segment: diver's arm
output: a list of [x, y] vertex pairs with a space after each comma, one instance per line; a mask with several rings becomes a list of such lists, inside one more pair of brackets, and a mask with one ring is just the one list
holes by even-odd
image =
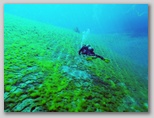
[[82, 48], [81, 48], [78, 53], [80, 55], [82, 51]]
[[79, 52], [79, 55], [81, 55], [81, 51], [82, 53], [86, 51], [87, 49], [85, 48], [88, 48], [84, 46], [79, 50], [78, 54]]

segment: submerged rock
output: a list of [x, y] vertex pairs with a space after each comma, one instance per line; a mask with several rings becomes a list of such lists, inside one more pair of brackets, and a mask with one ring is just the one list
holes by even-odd
[[79, 70], [76, 68], [66, 66], [62, 66], [62, 72], [63, 72], [69, 76], [70, 76], [76, 79], [90, 79], [91, 77], [91, 75], [85, 71]]
[[4, 95], [4, 100], [6, 100], [9, 96], [9, 92], [5, 92]]
[[[21, 102], [23, 103], [18, 103], [13, 109], [13, 111], [18, 112], [23, 110], [26, 109], [26, 107], [31, 107], [30, 106], [32, 103], [33, 105], [33, 99], [26, 99]], [[28, 110], [27, 113], [28, 111], [29, 113], [29, 109], [27, 108]], [[23, 111], [25, 112], [27, 111]]]
[[71, 67], [67, 66], [62, 66], [62, 71], [65, 75], [66, 73], [66, 75], [70, 80], [74, 81], [74, 84], [77, 85], [75, 86], [80, 88], [82, 86], [86, 87], [90, 86], [92, 81], [91, 76], [88, 72], [80, 70], [77, 68], [75, 68], [76, 66]]

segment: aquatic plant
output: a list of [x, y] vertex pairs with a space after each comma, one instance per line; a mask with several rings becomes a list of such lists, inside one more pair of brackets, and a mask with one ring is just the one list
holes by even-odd
[[8, 92], [12, 89], [12, 86], [11, 85], [7, 85], [6, 87], [5, 85], [5, 91]]

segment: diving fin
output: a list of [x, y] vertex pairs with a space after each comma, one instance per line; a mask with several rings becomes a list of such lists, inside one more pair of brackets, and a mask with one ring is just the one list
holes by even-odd
[[111, 61], [108, 59], [104, 59], [105, 62], [108, 63]]

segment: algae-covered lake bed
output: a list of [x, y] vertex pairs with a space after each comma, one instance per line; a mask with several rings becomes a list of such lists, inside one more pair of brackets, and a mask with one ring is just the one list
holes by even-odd
[[99, 59], [91, 59], [79, 55], [78, 53], [82, 39], [83, 34], [75, 32], [72, 28], [72, 30], [30, 20], [5, 13], [4, 16], [4, 111], [7, 112], [148, 112], [148, 66], [135, 61], [134, 58], [143, 58], [136, 55], [143, 52], [140, 50], [140, 46], [145, 44], [141, 41], [140, 44], [136, 43], [142, 37], [132, 37], [128, 34], [107, 34], [103, 35], [89, 34], [86, 38], [86, 43], [91, 45], [95, 50], [96, 53], [101, 55], [110, 60], [110, 62], [106, 63]]

